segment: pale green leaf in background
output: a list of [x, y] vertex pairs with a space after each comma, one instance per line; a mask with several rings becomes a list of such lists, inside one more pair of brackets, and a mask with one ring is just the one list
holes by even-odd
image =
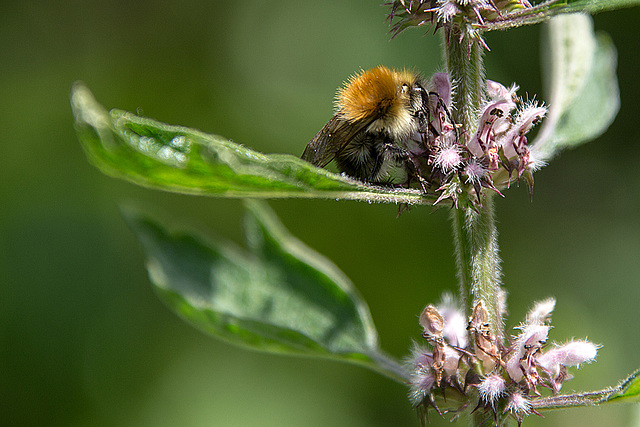
[[192, 234], [170, 232], [150, 218], [131, 212], [126, 214], [128, 222], [142, 243], [147, 256], [147, 266], [151, 281], [160, 297], [180, 316], [205, 332], [238, 345], [275, 353], [331, 358], [360, 364], [401, 382], [405, 380], [406, 375], [399, 364], [382, 353], [378, 346], [377, 334], [367, 306], [351, 283], [335, 265], [291, 236], [265, 204], [254, 201], [248, 203], [247, 236], [248, 250], [241, 249], [229, 243], [208, 243]]
[[545, 162], [564, 149], [595, 139], [603, 133], [614, 120], [620, 105], [620, 98], [616, 75], [616, 50], [607, 34], [594, 34], [591, 16], [580, 14], [557, 16], [547, 24], [545, 37], [542, 48], [543, 65], [549, 111], [538, 136], [532, 145], [532, 154], [536, 161]]
[[280, 154], [266, 155], [216, 135], [210, 135], [184, 127], [168, 125], [119, 110], [106, 111], [83, 84], [77, 83], [72, 90], [71, 103], [75, 119], [76, 132], [90, 161], [104, 173], [147, 187], [181, 193], [222, 197], [301, 198], [345, 199], [362, 201], [417, 204], [434, 203], [435, 197], [423, 195], [420, 190], [371, 186], [317, 167], [292, 155]]

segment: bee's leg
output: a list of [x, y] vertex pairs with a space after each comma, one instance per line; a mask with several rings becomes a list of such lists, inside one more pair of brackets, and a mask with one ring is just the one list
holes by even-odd
[[430, 183], [421, 175], [419, 165], [417, 164], [415, 159], [408, 150], [391, 143], [384, 143], [383, 148], [384, 152], [388, 158], [395, 160], [397, 162], [401, 162], [407, 165], [410, 173], [407, 179], [407, 185], [410, 184], [411, 177], [415, 177], [419, 182], [423, 192], [427, 194], [427, 189]]
[[367, 182], [380, 184], [379, 178], [379, 174], [383, 164], [384, 160], [384, 154], [377, 152], [373, 155], [374, 159], [373, 166], [371, 170], [367, 179]]
[[419, 167], [416, 164], [414, 158], [411, 156], [409, 156], [409, 160], [405, 162], [412, 170], [411, 176], [412, 175], [416, 177], [421, 187], [422, 190], [425, 195], [428, 191], [428, 187], [430, 184], [422, 175], [419, 171]]

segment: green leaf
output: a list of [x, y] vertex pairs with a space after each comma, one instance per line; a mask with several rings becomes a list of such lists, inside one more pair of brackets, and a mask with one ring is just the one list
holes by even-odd
[[106, 111], [83, 84], [77, 82], [72, 89], [71, 102], [77, 134], [90, 162], [106, 174], [151, 188], [181, 193], [226, 197], [244, 197], [283, 198], [287, 197], [347, 199], [371, 202], [386, 202], [416, 204], [434, 203], [435, 198], [424, 196], [419, 190], [386, 188], [366, 185], [359, 182], [314, 166], [294, 156], [279, 154], [265, 155], [216, 135], [209, 135], [189, 128], [168, 125], [119, 110]]
[[532, 154], [537, 161], [546, 161], [565, 148], [570, 148], [597, 138], [608, 128], [615, 118], [620, 106], [620, 98], [616, 75], [617, 54], [611, 40], [607, 34], [594, 34], [592, 20], [588, 15], [574, 14], [554, 18], [547, 26], [546, 39], [542, 49], [545, 68], [547, 98], [549, 102], [549, 112], [537, 138], [532, 145]]
[[640, 402], [640, 370], [637, 370], [628, 377], [617, 386], [612, 391], [603, 402], [609, 403], [610, 402]]
[[640, 370], [637, 370], [616, 386], [597, 391], [572, 394], [565, 394], [531, 400], [532, 407], [538, 411], [581, 406], [590, 406], [621, 402], [636, 403], [640, 402]]
[[550, 0], [541, 3], [530, 8], [520, 9], [500, 16], [493, 20], [477, 27], [485, 31], [498, 30], [503, 30], [520, 26], [535, 24], [547, 21], [549, 18], [563, 14], [585, 13], [594, 14], [602, 12], [636, 6], [640, 5], [640, 0]]
[[240, 249], [229, 243], [207, 243], [190, 233], [171, 233], [148, 217], [130, 212], [125, 215], [130, 225], [142, 243], [146, 253], [149, 276], [159, 296], [180, 316], [195, 326], [212, 335], [238, 345], [275, 353], [331, 358], [359, 364], [402, 382], [406, 375], [398, 363], [383, 354], [378, 346], [377, 334], [367, 306], [350, 282], [336, 266], [291, 236], [265, 204], [254, 201], [247, 204], [249, 213], [246, 225], [248, 250]]

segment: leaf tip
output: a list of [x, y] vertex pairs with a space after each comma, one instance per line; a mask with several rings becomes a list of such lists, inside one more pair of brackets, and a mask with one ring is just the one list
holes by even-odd
[[81, 81], [75, 81], [71, 88], [70, 101], [72, 111], [77, 128], [85, 126], [93, 128], [103, 136], [107, 135], [103, 132], [109, 129], [110, 125], [110, 118], [108, 113], [103, 106], [99, 104], [87, 86]]

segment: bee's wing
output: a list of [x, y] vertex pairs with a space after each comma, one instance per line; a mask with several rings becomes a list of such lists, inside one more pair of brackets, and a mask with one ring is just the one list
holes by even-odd
[[365, 130], [371, 121], [363, 120], [355, 123], [351, 123], [335, 115], [327, 123], [314, 137], [307, 145], [303, 153], [301, 158], [319, 167], [324, 167], [357, 135]]

